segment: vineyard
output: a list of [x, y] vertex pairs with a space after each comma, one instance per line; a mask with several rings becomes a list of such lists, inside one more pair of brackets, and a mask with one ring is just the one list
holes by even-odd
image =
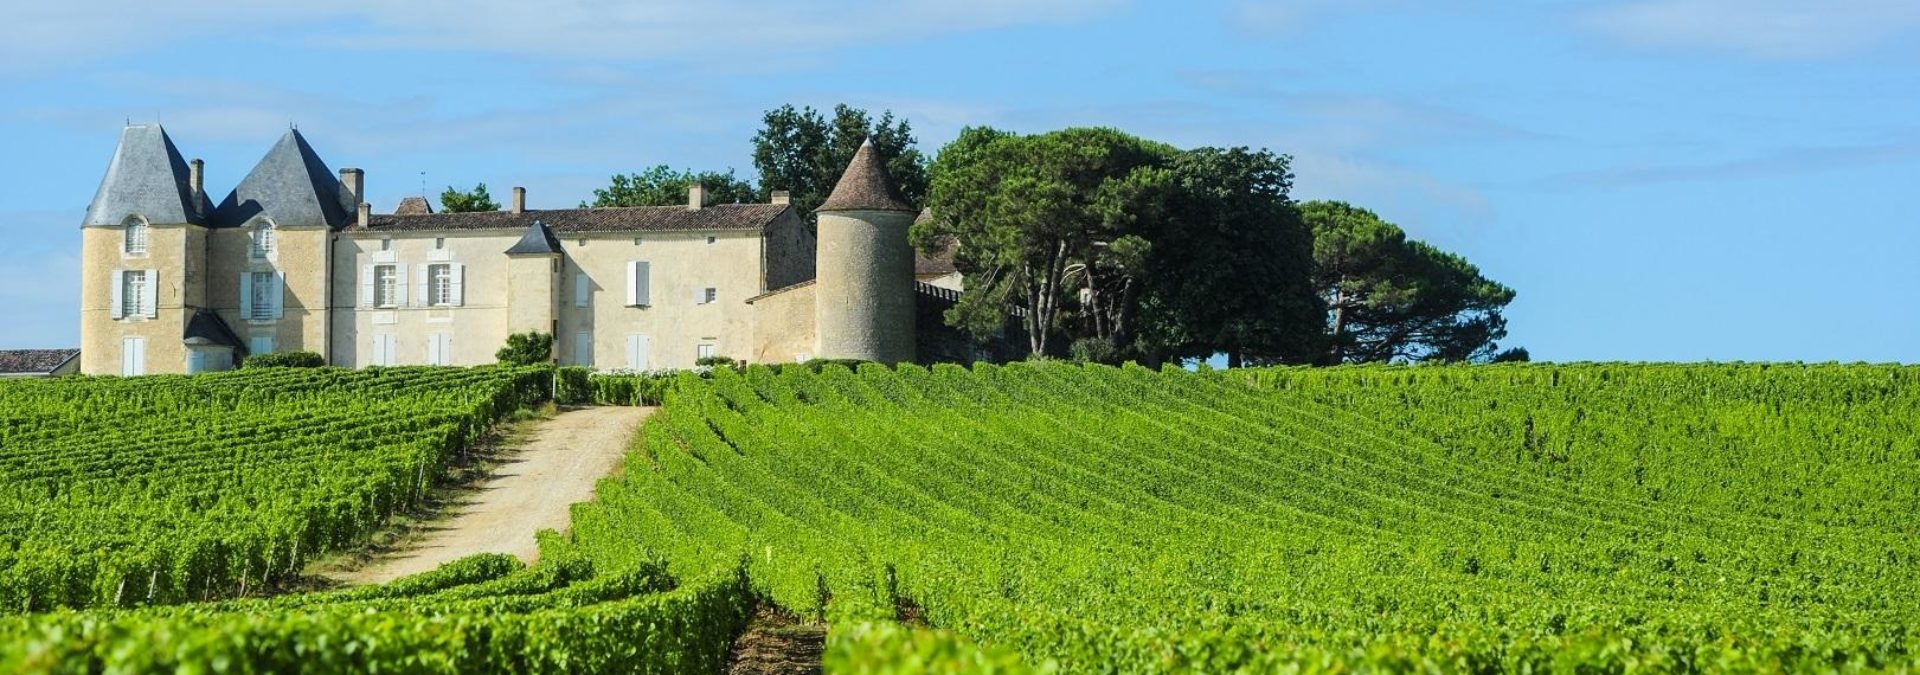
[[[624, 472], [575, 509], [572, 533], [544, 537], [539, 566], [484, 555], [384, 586], [302, 595], [161, 606], [194, 595], [173, 581], [119, 593], [113, 576], [89, 570], [69, 594], [125, 607], [0, 617], [0, 671], [716, 672], [756, 603], [771, 602], [830, 627], [827, 668], [844, 673], [985, 670], [1002, 672], [1689, 671], [1899, 671], [1920, 668], [1920, 369], [1895, 366], [1617, 365], [1287, 369], [1192, 373], [1024, 363], [1010, 366], [721, 370], [665, 388], [666, 407], [642, 428]], [[233, 496], [197, 508], [160, 459], [139, 467], [75, 451], [43, 452], [34, 474], [5, 454], [7, 508], [128, 516], [89, 536], [137, 543], [175, 513], [278, 513], [221, 522], [358, 524], [316, 507], [276, 510], [281, 500], [314, 499], [266, 479], [203, 475], [200, 484], [241, 486]], [[5, 533], [18, 562], [87, 552], [71, 526]], [[22, 434], [66, 424], [10, 411], [0, 446], [9, 454]], [[209, 397], [195, 379], [140, 410], [167, 414]], [[342, 510], [378, 506], [380, 492], [331, 488]], [[124, 395], [44, 391], [111, 411]], [[175, 443], [197, 443], [214, 428], [179, 425]], [[249, 557], [228, 553], [219, 567], [258, 574]], [[327, 392], [286, 396], [282, 415]], [[222, 531], [198, 514], [185, 531]]]
[[280, 581], [320, 554], [354, 544], [420, 498], [449, 458], [500, 415], [545, 395], [548, 380], [542, 371], [408, 369], [354, 372], [328, 369], [275, 369], [215, 375], [0, 382], [0, 614], [70, 607], [157, 604], [242, 595]]

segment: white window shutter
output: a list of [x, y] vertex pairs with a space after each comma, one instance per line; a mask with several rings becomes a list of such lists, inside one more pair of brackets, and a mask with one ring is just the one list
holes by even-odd
[[439, 365], [441, 360], [441, 343], [439, 334], [428, 335], [427, 356], [427, 361], [429, 365]]
[[629, 307], [641, 305], [638, 292], [639, 286], [639, 275], [638, 270], [640, 261], [629, 261], [627, 265], [626, 290], [626, 298], [625, 305]]
[[359, 308], [372, 308], [376, 303], [376, 267], [372, 265], [363, 265], [361, 270], [360, 285], [360, 299], [358, 304]]
[[111, 274], [110, 305], [110, 314], [113, 319], [120, 319], [125, 318], [125, 305], [124, 298], [126, 270], [115, 269]]
[[282, 318], [284, 310], [284, 302], [286, 290], [284, 271], [278, 271], [272, 278], [273, 287], [269, 294], [271, 305], [271, 317], [276, 320]]
[[253, 303], [252, 273], [243, 271], [240, 275], [240, 312], [243, 320], [251, 320], [255, 318]]
[[650, 261], [636, 261], [637, 268], [636, 305], [643, 306], [651, 306], [650, 289], [651, 282], [650, 269]]
[[588, 307], [590, 296], [590, 286], [588, 276], [584, 273], [576, 273], [574, 278], [573, 303], [575, 307]]
[[693, 289], [694, 305], [705, 304], [706, 300], [705, 291], [704, 287], [697, 287]]
[[426, 307], [429, 303], [428, 293], [429, 289], [428, 276], [428, 264], [419, 264], [415, 266], [414, 277], [414, 287], [412, 295], [412, 305], [416, 307]]
[[404, 265], [394, 264], [395, 287], [392, 302], [395, 307], [405, 307], [409, 301], [409, 280]]
[[145, 273], [147, 283], [144, 287], [145, 298], [143, 302], [147, 318], [156, 318], [158, 314], [159, 280], [156, 269], [147, 269]]
[[464, 306], [464, 264], [452, 263], [450, 273], [450, 304], [455, 307]]

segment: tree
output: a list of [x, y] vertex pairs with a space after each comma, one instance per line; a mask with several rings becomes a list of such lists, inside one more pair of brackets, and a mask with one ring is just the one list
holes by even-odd
[[1176, 150], [1110, 129], [1077, 128], [1030, 136], [1013, 135], [988, 128], [969, 128], [942, 152], [934, 164], [928, 202], [932, 217], [915, 225], [914, 240], [924, 248], [944, 234], [956, 240], [955, 266], [969, 280], [958, 304], [948, 313], [948, 322], [983, 338], [999, 329], [1007, 316], [1022, 316], [1031, 354], [1045, 355], [1071, 309], [1077, 311], [1081, 336], [1110, 342], [1096, 352], [1129, 349], [1135, 324], [1134, 301], [1152, 244], [1139, 234], [1158, 214], [1171, 176], [1165, 167]]
[[813, 210], [825, 201], [862, 142], [870, 138], [887, 162], [887, 173], [905, 198], [917, 205], [925, 202], [929, 184], [926, 158], [918, 151], [909, 123], [885, 111], [876, 122], [866, 111], [841, 104], [835, 106], [831, 121], [812, 108], [796, 108], [790, 104], [765, 112], [762, 129], [752, 138], [754, 167], [759, 172], [763, 197], [772, 190], [786, 190], [794, 207], [811, 223]]
[[450, 186], [445, 190], [440, 197], [443, 212], [449, 213], [495, 211], [500, 210], [500, 205], [491, 198], [484, 183], [479, 183], [471, 191], [461, 192]]
[[589, 206], [596, 207], [670, 206], [685, 206], [688, 202], [688, 187], [696, 181], [707, 188], [705, 205], [735, 203], [750, 203], [757, 200], [757, 191], [750, 182], [737, 178], [731, 168], [725, 172], [711, 171], [674, 170], [666, 165], [659, 165], [638, 173], [613, 175], [607, 188], [594, 190], [595, 199]]
[[1233, 368], [1249, 361], [1261, 363], [1303, 363], [1315, 361], [1323, 350], [1325, 306], [1312, 285], [1313, 234], [1291, 202], [1291, 164], [1287, 156], [1244, 148], [1202, 148], [1181, 152], [1172, 165], [1173, 182], [1164, 222], [1150, 233], [1153, 245], [1139, 310], [1147, 322], [1137, 351], [1148, 360], [1203, 358], [1224, 352]]
[[496, 358], [500, 365], [515, 366], [525, 366], [549, 364], [553, 362], [553, 334], [540, 331], [529, 331], [509, 335], [504, 346], [496, 352]]
[[[1341, 202], [1303, 203], [1301, 213], [1314, 232], [1314, 287], [1328, 305], [1328, 349], [1323, 360], [1328, 363], [1442, 360], [1446, 361], [1489, 360], [1496, 357], [1498, 341], [1507, 335], [1502, 309], [1516, 296], [1512, 289], [1488, 279], [1462, 257], [1406, 237], [1404, 231], [1367, 210]], [[1521, 351], [1505, 355], [1510, 359], [1525, 353]]]

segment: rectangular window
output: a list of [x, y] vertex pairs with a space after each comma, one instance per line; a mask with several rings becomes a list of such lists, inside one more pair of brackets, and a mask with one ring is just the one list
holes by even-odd
[[249, 353], [253, 355], [268, 354], [275, 352], [275, 338], [270, 336], [255, 336], [250, 338], [249, 343]]
[[148, 229], [144, 222], [136, 220], [129, 222], [125, 229], [125, 245], [124, 250], [127, 255], [146, 255], [148, 247]]
[[441, 238], [436, 238], [434, 248], [437, 249], [445, 249], [445, 238]]
[[274, 318], [274, 308], [276, 301], [275, 292], [277, 291], [276, 276], [273, 272], [252, 272], [250, 284], [251, 301], [248, 319], [257, 320], [270, 320]]
[[589, 330], [575, 333], [573, 363], [580, 366], [592, 366], [594, 362], [592, 334]]
[[448, 306], [452, 304], [452, 266], [448, 264], [434, 264], [429, 266], [428, 292], [429, 304], [433, 306]]
[[383, 308], [397, 307], [398, 302], [398, 274], [396, 265], [377, 265], [375, 269], [375, 306]]
[[573, 301], [574, 307], [585, 307], [589, 306], [591, 295], [591, 289], [589, 277], [584, 273], [576, 273], [574, 279]]
[[705, 359], [710, 358], [716, 355], [716, 351], [715, 344], [698, 344], [696, 347], [696, 359]]
[[128, 317], [144, 317], [151, 313], [151, 307], [147, 305], [148, 294], [147, 289], [150, 282], [146, 270], [128, 270], [123, 273], [122, 280], [121, 300], [122, 304], [122, 315]]
[[273, 252], [275, 245], [275, 233], [270, 223], [260, 223], [254, 227], [251, 233], [251, 245], [250, 252], [252, 257], [257, 259], [266, 258]]
[[711, 304], [717, 302], [717, 288], [711, 287], [707, 287], [702, 290], [700, 304]]
[[706, 239], [706, 243], [710, 245], [714, 244], [718, 241], [716, 236], [708, 236]]
[[443, 333], [429, 335], [428, 348], [428, 364], [440, 366], [451, 365], [453, 361], [451, 350], [451, 335]]
[[390, 251], [392, 246], [392, 242], [391, 238], [386, 238], [381, 240], [380, 245], [380, 251]]

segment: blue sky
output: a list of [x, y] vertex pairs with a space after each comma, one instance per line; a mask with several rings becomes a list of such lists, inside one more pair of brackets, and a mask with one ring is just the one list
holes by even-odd
[[161, 121], [187, 156], [204, 158], [216, 202], [293, 122], [333, 167], [364, 167], [375, 209], [388, 211], [403, 196], [485, 181], [498, 197], [523, 184], [533, 208], [573, 206], [613, 174], [659, 164], [752, 172], [749, 143], [762, 111], [786, 103], [829, 107], [838, 101], [906, 116], [930, 153], [970, 124], [1032, 132], [1103, 124], [1179, 145], [1255, 145], [1294, 155], [1299, 198], [1339, 198], [1372, 208], [1419, 237], [1460, 253], [1520, 293], [1509, 311], [1512, 344], [1550, 360], [1920, 360], [1920, 4], [1909, 0], [1647, 0], [1490, 3], [1302, 0], [1154, 3], [1113, 0], [1028, 0], [703, 3], [491, 0], [301, 3], [73, 1], [13, 7], [0, 50], [1, 223], [10, 244], [0, 251], [0, 348], [77, 344], [78, 225], [125, 122]]

